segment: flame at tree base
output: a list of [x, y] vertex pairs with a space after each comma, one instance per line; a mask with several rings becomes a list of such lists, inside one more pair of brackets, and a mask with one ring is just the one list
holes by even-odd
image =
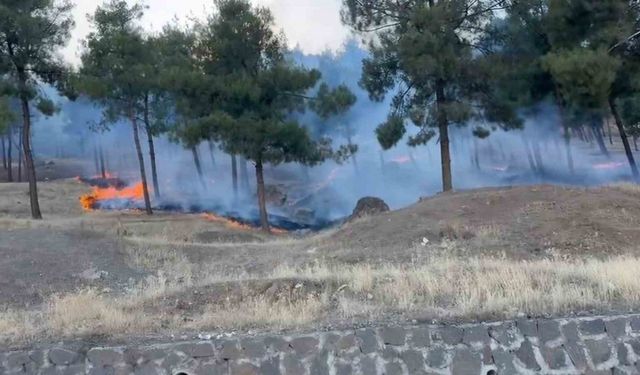
[[99, 208], [100, 202], [111, 200], [118, 200], [141, 201], [144, 199], [144, 192], [142, 183], [141, 182], [132, 186], [119, 189], [115, 187], [99, 188], [101, 187], [93, 187], [92, 192], [81, 196], [80, 201], [81, 205], [85, 210], [90, 211]]

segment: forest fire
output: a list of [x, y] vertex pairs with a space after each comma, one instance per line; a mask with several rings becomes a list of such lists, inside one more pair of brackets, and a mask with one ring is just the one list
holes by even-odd
[[143, 186], [141, 182], [128, 187], [121, 188], [112, 186], [104, 187], [94, 186], [91, 193], [80, 196], [80, 203], [84, 209], [90, 211], [100, 207], [100, 202], [107, 201], [143, 201]]

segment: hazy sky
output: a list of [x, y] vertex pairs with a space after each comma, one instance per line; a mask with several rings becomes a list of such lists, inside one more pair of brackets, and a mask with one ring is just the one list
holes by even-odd
[[[307, 53], [318, 53], [328, 48], [338, 49], [349, 35], [349, 31], [340, 23], [339, 11], [341, 6], [341, 0], [250, 0], [256, 4], [269, 7], [274, 15], [279, 29], [283, 30], [291, 47], [298, 45]], [[144, 28], [158, 30], [166, 23], [176, 17], [183, 20], [189, 18], [200, 17], [212, 8], [212, 0], [145, 0], [144, 3], [149, 6], [144, 19]], [[65, 57], [74, 63], [78, 62], [79, 44], [91, 28], [86, 15], [93, 12], [98, 4], [102, 4], [102, 0], [72, 0], [77, 4], [74, 12], [76, 23], [76, 28], [73, 34], [73, 40], [69, 46], [64, 52]]]

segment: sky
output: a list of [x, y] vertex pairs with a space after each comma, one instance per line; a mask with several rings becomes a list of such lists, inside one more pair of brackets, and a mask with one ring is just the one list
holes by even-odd
[[[337, 50], [341, 47], [350, 34], [347, 28], [341, 24], [339, 13], [341, 6], [341, 0], [251, 0], [254, 4], [268, 7], [272, 10], [277, 24], [277, 28], [285, 33], [289, 46], [293, 48], [299, 46], [305, 53], [314, 54], [320, 53], [328, 49]], [[142, 23], [145, 28], [151, 30], [160, 30], [162, 26], [176, 17], [181, 20], [186, 20], [190, 18], [200, 18], [212, 10], [212, 0], [145, 0], [144, 2], [149, 8]], [[70, 44], [63, 52], [65, 59], [72, 63], [77, 64], [79, 60], [80, 43], [92, 28], [87, 19], [87, 14], [92, 13], [103, 0], [73, 0], [76, 5], [74, 12], [76, 26]]]

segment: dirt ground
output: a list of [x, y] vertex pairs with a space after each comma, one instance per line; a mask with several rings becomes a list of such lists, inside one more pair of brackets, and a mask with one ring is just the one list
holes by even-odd
[[[438, 318], [439, 306], [426, 305], [427, 291], [420, 292], [421, 313], [404, 316], [395, 310], [377, 314], [370, 312], [344, 312], [360, 303], [384, 299], [389, 290], [349, 284], [353, 291], [345, 297], [343, 281], [330, 273], [371, 273], [370, 278], [382, 278], [396, 277], [391, 267], [422, 267], [435, 252], [457, 259], [500, 259], [510, 262], [556, 260], [568, 261], [638, 256], [640, 236], [640, 188], [630, 185], [586, 189], [551, 186], [532, 186], [456, 192], [424, 199], [407, 208], [366, 218], [318, 233], [302, 234], [265, 235], [258, 231], [235, 229], [197, 215], [161, 213], [149, 218], [138, 212], [85, 212], [79, 207], [78, 196], [90, 189], [73, 178], [39, 183], [44, 221], [33, 221], [28, 218], [27, 184], [0, 184], [0, 311], [52, 311], [52, 299], [73, 295], [113, 298], [130, 293], [144, 282], [146, 297], [141, 299], [140, 308], [146, 316], [159, 317], [140, 330], [155, 332], [184, 326], [186, 330], [226, 327], [224, 320], [231, 305], [243, 312], [243, 301], [258, 309], [264, 302], [310, 300], [328, 298], [319, 310], [325, 311], [333, 305], [342, 310], [325, 313], [321, 324], [357, 324], [374, 319]], [[150, 280], [161, 283], [162, 291], [149, 292]], [[64, 335], [82, 336], [70, 322]], [[260, 326], [252, 316], [251, 324], [239, 328], [255, 328]], [[127, 325], [122, 334], [135, 334], [136, 330]], [[590, 302], [580, 308], [597, 308], [598, 304]], [[494, 310], [487, 308], [488, 315], [498, 318]], [[216, 317], [201, 322], [199, 316]], [[620, 309], [630, 306], [622, 301]], [[133, 309], [127, 299], [127, 311]], [[482, 310], [472, 318], [481, 318]], [[217, 308], [227, 308], [223, 314]]]

